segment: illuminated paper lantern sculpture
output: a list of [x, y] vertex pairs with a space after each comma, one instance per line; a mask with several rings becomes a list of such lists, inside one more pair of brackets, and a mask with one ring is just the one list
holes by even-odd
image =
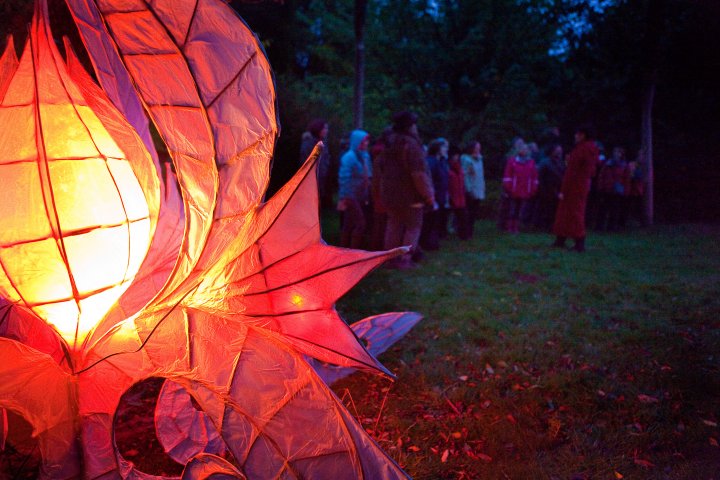
[[[137, 272], [148, 250], [154, 224], [147, 201], [157, 203], [158, 184], [142, 186], [134, 169], [153, 169], [150, 158], [139, 149], [121, 149], [115, 138], [133, 137], [133, 130], [126, 124], [126, 135], [113, 137], [84, 98], [82, 90], [60, 66], [59, 54], [49, 41], [45, 24], [40, 22], [33, 26], [35, 32], [12, 78], [7, 80], [0, 115], [6, 141], [0, 143], [0, 189], [3, 193], [0, 212], [4, 227], [0, 230], [0, 260], [4, 274], [0, 278], [0, 290], [10, 301], [22, 303], [53, 326], [71, 348], [76, 349], [129, 285]], [[156, 198], [146, 199], [144, 191]]]
[[[373, 442], [318, 375], [344, 375], [348, 368], [390, 375], [335, 312], [334, 302], [374, 267], [405, 250], [367, 252], [328, 247], [320, 237], [315, 166], [319, 149], [272, 199], [262, 203], [278, 129], [272, 74], [258, 41], [222, 0], [67, 0], [103, 89], [94, 84], [66, 43], [64, 59], [52, 41], [44, 0], [37, 3], [29, 38], [19, 62], [10, 40], [0, 61], [0, 219], [0, 419], [10, 410], [31, 424], [41, 453], [41, 478], [158, 478], [142, 472], [120, 454], [113, 436], [115, 415], [124, 391], [150, 377], [167, 378], [156, 419], [166, 450], [186, 464], [181, 478], [407, 478], [403, 471]], [[372, 317], [354, 327], [377, 354], [419, 321], [419, 315], [398, 313]], [[160, 134], [172, 158], [175, 173], [161, 167], [149, 134], [148, 116]], [[6, 435], [4, 421], [0, 420], [0, 447]], [[195, 435], [200, 424], [207, 434]], [[336, 365], [339, 371], [317, 363]]]

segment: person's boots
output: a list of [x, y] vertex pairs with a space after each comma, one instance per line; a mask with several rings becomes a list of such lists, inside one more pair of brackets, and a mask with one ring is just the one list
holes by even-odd
[[585, 252], [585, 237], [575, 238], [574, 250], [579, 253], [581, 253]]
[[566, 237], [557, 236], [554, 242], [551, 246], [554, 248], [566, 248]]

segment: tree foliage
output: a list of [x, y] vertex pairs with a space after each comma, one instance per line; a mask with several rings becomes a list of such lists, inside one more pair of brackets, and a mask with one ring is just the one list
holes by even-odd
[[[376, 136], [386, 127], [393, 112], [407, 108], [418, 112], [423, 140], [443, 135], [459, 146], [470, 139], [481, 139], [491, 174], [497, 173], [513, 136], [538, 139], [546, 126], [559, 126], [568, 147], [577, 123], [592, 121], [607, 148], [621, 144], [634, 156], [640, 145], [640, 120], [641, 104], [649, 70], [654, 68], [656, 92], [653, 122], [657, 196], [661, 217], [676, 217], [691, 212], [700, 217], [717, 218], [717, 210], [702, 205], [720, 204], [714, 138], [720, 129], [720, 96], [715, 72], [720, 68], [720, 49], [713, 48], [720, 25], [720, 3], [713, 0], [665, 0], [664, 12], [658, 13], [656, 0], [368, 0], [365, 24], [364, 128]], [[331, 125], [329, 147], [334, 158], [341, 154], [341, 140], [352, 130], [355, 45], [355, 0], [294, 0], [272, 1], [237, 0], [230, 2], [258, 34], [275, 69], [283, 130], [276, 152], [274, 186], [282, 185], [296, 167], [300, 136], [312, 118], [325, 118]], [[22, 41], [31, 1], [0, 0], [0, 11], [7, 20], [0, 28], [0, 35], [11, 31]], [[51, 8], [61, 12], [62, 0], [52, 0]], [[697, 190], [713, 200], [700, 202]]]
[[[443, 135], [458, 145], [476, 137], [482, 141], [491, 172], [496, 172], [514, 135], [537, 140], [546, 126], [559, 126], [569, 147], [573, 128], [580, 123], [593, 123], [607, 149], [621, 144], [634, 156], [640, 145], [640, 112], [648, 68], [657, 69], [654, 126], [654, 146], [661, 217], [674, 218], [691, 212], [703, 218], [718, 217], [710, 208], [695, 208], [691, 186], [720, 201], [711, 184], [718, 177], [701, 173], [713, 168], [715, 156], [706, 140], [717, 130], [720, 98], [710, 72], [717, 71], [719, 51], [709, 47], [718, 28], [718, 3], [702, 0], [669, 0], [657, 23], [656, 56], [650, 51], [649, 34], [657, 2], [646, 0], [450, 0], [426, 1], [370, 0], [366, 23], [365, 129], [379, 135], [394, 111], [408, 108], [418, 112], [423, 140]], [[322, 116], [331, 121], [334, 154], [339, 153], [339, 140], [352, 126], [353, 44], [353, 0], [307, 1], [288, 2], [282, 7], [293, 13], [295, 40], [269, 48], [272, 61], [275, 47], [294, 51], [293, 66], [278, 66], [280, 99], [284, 120], [288, 155], [293, 155], [301, 132], [312, 117]]]

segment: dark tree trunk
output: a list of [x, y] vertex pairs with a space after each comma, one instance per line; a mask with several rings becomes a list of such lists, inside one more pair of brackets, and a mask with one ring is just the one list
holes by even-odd
[[365, 48], [364, 43], [366, 12], [367, 12], [367, 0], [355, 0], [354, 22], [355, 40], [355, 74], [354, 91], [353, 114], [353, 122], [354, 128], [362, 128], [363, 124], [364, 100], [365, 62]]
[[639, 160], [645, 171], [646, 175], [646, 185], [644, 199], [644, 211], [645, 221], [647, 225], [651, 225], [654, 220], [654, 180], [653, 147], [652, 112], [655, 92], [655, 83], [652, 79], [646, 87], [643, 98], [641, 117], [641, 158]]
[[643, 44], [646, 55], [646, 62], [643, 69], [643, 95], [641, 109], [641, 151], [643, 156], [640, 160], [645, 169], [646, 177], [646, 186], [644, 200], [645, 223], [651, 225], [654, 221], [654, 169], [652, 115], [657, 79], [658, 69], [661, 59], [661, 37], [663, 30], [666, 0], [651, 0], [645, 2], [647, 15], [647, 28]]

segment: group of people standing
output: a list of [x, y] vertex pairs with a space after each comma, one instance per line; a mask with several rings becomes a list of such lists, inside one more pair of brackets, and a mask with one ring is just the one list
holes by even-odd
[[428, 145], [426, 161], [428, 165], [437, 204], [437, 209], [426, 212], [419, 241], [421, 248], [428, 250], [439, 250], [440, 241], [448, 236], [450, 223], [460, 240], [466, 240], [473, 237], [475, 221], [480, 218], [481, 202], [486, 198], [484, 168], [480, 142], [474, 140], [469, 142], [462, 151], [456, 147], [452, 147], [445, 138], [437, 138]]
[[520, 222], [541, 229], [551, 228], [556, 237], [553, 247], [565, 247], [568, 238], [574, 239], [573, 250], [584, 252], [587, 226], [594, 226], [598, 230], [617, 230], [624, 227], [630, 214], [639, 218], [644, 188], [644, 179], [637, 161], [627, 162], [624, 148], [616, 147], [611, 158], [607, 160], [602, 153], [602, 145], [595, 140], [590, 127], [581, 127], [575, 130], [574, 138], [575, 144], [567, 157], [563, 159], [563, 148], [558, 142], [550, 142], [540, 150], [534, 143], [527, 144], [521, 139], [516, 140], [507, 159], [503, 179], [503, 192], [501, 197], [499, 227], [511, 233], [518, 233]]
[[[405, 110], [392, 116], [392, 124], [373, 143], [368, 132], [358, 129], [350, 133], [347, 150], [341, 155], [337, 175], [338, 185], [337, 210], [341, 212], [340, 246], [378, 250], [410, 246], [410, 251], [396, 258], [389, 266], [402, 269], [412, 267], [423, 255], [423, 250], [436, 250], [452, 228], [460, 240], [473, 238], [475, 221], [480, 217], [481, 205], [486, 196], [485, 176], [481, 143], [475, 140], [468, 142], [461, 151], [443, 138], [434, 139], [424, 148], [418, 134], [416, 114]], [[624, 151], [616, 148], [612, 159], [602, 164], [599, 149], [589, 130], [583, 127], [575, 131], [575, 146], [565, 159], [559, 142], [548, 143], [540, 152], [537, 146], [517, 139], [507, 157], [503, 176], [498, 225], [507, 232], [518, 233], [523, 219], [545, 230], [551, 226], [556, 238], [553, 246], [564, 247], [568, 239], [574, 239], [574, 250], [581, 252], [585, 249], [587, 203], [593, 185], [602, 193], [597, 198], [597, 220], [612, 228], [623, 220], [620, 211], [626, 205], [611, 195], [629, 195], [633, 190], [633, 170], [623, 162]], [[317, 120], [310, 124], [301, 147], [301, 158], [306, 158], [316, 142], [325, 138], [328, 127], [326, 122]], [[327, 205], [326, 197], [331, 196], [329, 158], [320, 156], [318, 168], [319, 191], [322, 204]]]
[[361, 129], [351, 132], [347, 151], [341, 156], [338, 173], [338, 209], [342, 214], [340, 245], [353, 248], [390, 249], [409, 245], [411, 250], [388, 263], [389, 268], [409, 268], [422, 258], [422, 250], [438, 250], [440, 240], [448, 235], [448, 224], [451, 213], [458, 236], [462, 239], [471, 239], [481, 202], [485, 197], [485, 184], [480, 142], [470, 142], [463, 153], [450, 147], [449, 142], [442, 138], [434, 139], [425, 150], [417, 132], [417, 116], [408, 110], [393, 115], [391, 126], [371, 145], [369, 133]]
[[[439, 248], [439, 241], [448, 235], [448, 222], [452, 211], [454, 225], [459, 237], [466, 240], [472, 237], [481, 202], [485, 197], [485, 183], [480, 142], [470, 142], [463, 153], [450, 147], [447, 139], [437, 138], [424, 148], [417, 131], [417, 116], [413, 112], [403, 111], [392, 116], [392, 123], [371, 145], [369, 132], [361, 129], [354, 130], [349, 136], [347, 149], [340, 158], [337, 174], [338, 195], [336, 206], [341, 213], [340, 246], [378, 250], [409, 246], [411, 250], [388, 263], [391, 268], [411, 268], [422, 256], [421, 243], [425, 249], [432, 250]], [[326, 139], [328, 123], [320, 119], [312, 121], [303, 135], [300, 151], [301, 162], [308, 157], [315, 144]], [[321, 205], [328, 205], [327, 198], [332, 196], [331, 162], [325, 149], [318, 160], [318, 186]]]
[[[625, 148], [617, 146], [613, 149], [611, 157], [606, 159], [601, 150], [598, 172], [592, 185], [586, 217], [589, 223], [599, 231], [616, 231], [626, 227], [630, 218], [643, 224], [642, 204], [645, 188], [645, 179], [637, 158], [630, 161], [627, 157]], [[639, 152], [638, 157], [643, 153]]]

